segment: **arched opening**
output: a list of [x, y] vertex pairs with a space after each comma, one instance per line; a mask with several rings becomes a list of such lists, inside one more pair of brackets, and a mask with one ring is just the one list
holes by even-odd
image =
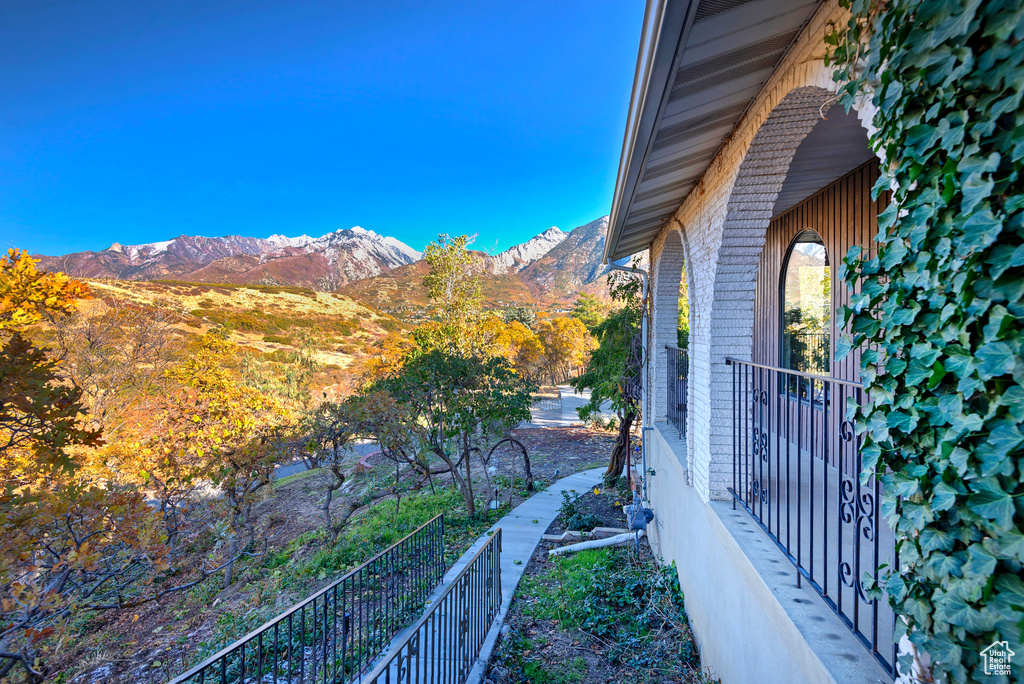
[[851, 292], [838, 275], [838, 263], [853, 245], [870, 252], [877, 229], [876, 217], [888, 201], [884, 196], [873, 201], [869, 192], [879, 176], [879, 166], [870, 149], [866, 132], [855, 115], [833, 106], [822, 120], [821, 116], [793, 152], [793, 159], [778, 187], [778, 195], [764, 229], [764, 241], [756, 258], [753, 293], [753, 321], [749, 358], [754, 362], [779, 368], [854, 381], [858, 380], [859, 355], [855, 353], [836, 363], [835, 359], [836, 343], [842, 333], [841, 307], [850, 303]]
[[654, 422], [666, 421], [675, 426], [681, 438], [685, 432], [688, 394], [685, 386], [690, 364], [686, 350], [689, 328], [689, 310], [686, 284], [685, 249], [680, 229], [670, 229], [651, 247], [653, 316], [651, 327], [651, 387], [659, 388], [649, 394]]
[[[891, 559], [893, 536], [881, 520], [878, 499], [881, 483], [875, 478], [863, 479], [860, 446], [847, 410], [865, 401], [856, 352], [836, 362], [836, 342], [842, 331], [841, 307], [850, 303], [851, 291], [839, 277], [834, 263], [855, 246], [870, 252], [886, 197], [872, 198], [871, 191], [880, 174], [859, 118], [834, 106], [825, 90], [807, 87], [789, 92], [759, 129], [740, 167], [729, 198], [715, 276], [709, 341], [711, 481], [721, 466], [729, 493], [790, 556], [819, 593], [826, 598], [889, 667], [895, 660], [890, 645], [894, 617], [885, 604], [867, 595], [855, 568], [875, 568]], [[722, 359], [722, 373], [715, 373], [717, 360]]]

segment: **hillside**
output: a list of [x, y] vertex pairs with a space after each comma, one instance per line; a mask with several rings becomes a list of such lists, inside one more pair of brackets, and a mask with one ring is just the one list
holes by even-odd
[[88, 279], [87, 283], [95, 298], [85, 306], [105, 306], [117, 300], [174, 312], [179, 316], [178, 330], [183, 334], [202, 334], [215, 327], [227, 328], [231, 341], [257, 351], [270, 359], [285, 360], [302, 345], [303, 332], [312, 342], [315, 360], [323, 367], [315, 386], [324, 387], [346, 379], [345, 375], [334, 376], [332, 372], [346, 369], [366, 358], [367, 349], [391, 331], [406, 327], [391, 317], [377, 312], [341, 294], [317, 292], [304, 288], [239, 285], [212, 285], [173, 281], [137, 282]]
[[[426, 316], [428, 301], [422, 282], [429, 270], [426, 261], [420, 261], [393, 269], [372, 278], [355, 281], [341, 287], [338, 292], [406, 322], [418, 322]], [[500, 309], [521, 305], [535, 305], [537, 300], [516, 273], [505, 273], [497, 274], [481, 272], [482, 293], [488, 306]], [[481, 262], [486, 258], [480, 253]]]
[[496, 274], [507, 274], [521, 271], [531, 263], [542, 257], [565, 239], [569, 235], [556, 227], [552, 227], [531, 239], [523, 243], [514, 246], [498, 254], [485, 257], [485, 267], [487, 271]]
[[[550, 229], [529, 241], [495, 256], [478, 253], [481, 284], [485, 302], [495, 309], [524, 305], [542, 308], [567, 306], [582, 291], [607, 299], [606, 269], [601, 263], [607, 217], [603, 217], [566, 233], [557, 229]], [[425, 318], [428, 301], [421, 281], [428, 271], [426, 262], [421, 260], [411, 264], [398, 267], [371, 278], [354, 281], [340, 287], [339, 292], [407, 322], [416, 322]]]
[[[188, 236], [142, 245], [114, 245], [100, 252], [81, 252], [58, 257], [41, 257], [45, 268], [63, 271], [80, 278], [108, 279], [102, 287], [128, 288], [127, 282], [138, 281], [137, 293], [161, 291], [172, 299], [189, 288], [184, 283], [195, 283], [198, 295], [183, 298], [181, 305], [184, 310], [200, 309], [197, 301], [219, 294], [232, 296], [216, 302], [213, 315], [262, 311], [249, 295], [279, 289], [305, 288], [310, 295], [334, 292], [409, 323], [424, 319], [428, 305], [422, 280], [428, 269], [420, 253], [394, 238], [356, 227], [315, 238], [304, 235], [292, 238], [276, 235], [266, 239], [235, 236], [212, 238]], [[606, 270], [601, 263], [607, 217], [603, 217], [567, 232], [553, 227], [494, 256], [478, 251], [483, 296], [489, 307], [497, 309], [523, 305], [556, 309], [568, 305], [581, 291], [607, 298]], [[369, 322], [368, 331], [374, 329], [374, 314], [358, 315]], [[335, 301], [318, 295], [313, 299], [318, 305]], [[262, 289], [237, 288], [244, 285], [266, 286]], [[176, 285], [158, 283], [166, 280], [183, 281]], [[273, 312], [282, 303], [267, 302]], [[258, 349], [263, 340], [251, 340]], [[148, 280], [154, 288], [141, 285]]]

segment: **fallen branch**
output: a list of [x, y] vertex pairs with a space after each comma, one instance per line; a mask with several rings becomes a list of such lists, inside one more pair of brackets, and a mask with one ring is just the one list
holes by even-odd
[[568, 553], [590, 549], [623, 545], [635, 540], [638, 541], [645, 536], [645, 531], [639, 531], [639, 533], [628, 532], [603, 539], [598, 539], [586, 541], [557, 548], [548, 551], [549, 557], [561, 555]]

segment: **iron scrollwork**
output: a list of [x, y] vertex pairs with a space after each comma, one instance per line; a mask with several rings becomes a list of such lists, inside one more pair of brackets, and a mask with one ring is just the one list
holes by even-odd
[[[854, 492], [854, 483], [851, 479], [843, 478], [840, 484], [840, 498], [839, 515], [842, 522], [846, 524], [852, 524], [855, 530], [854, 539], [854, 550], [855, 558], [859, 558], [861, 550], [861, 537], [868, 542], [874, 541], [875, 535], [875, 497], [871, 491], [861, 492], [858, 497]], [[861, 582], [854, 575], [854, 571], [849, 561], [839, 563], [840, 579], [844, 585], [854, 589], [859, 597], [868, 604], [872, 601], [867, 596]]]

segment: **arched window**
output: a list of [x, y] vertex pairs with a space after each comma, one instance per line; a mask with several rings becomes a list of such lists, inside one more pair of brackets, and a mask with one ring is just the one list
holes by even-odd
[[796, 236], [789, 248], [784, 263], [781, 292], [782, 308], [782, 367], [797, 371], [822, 375], [830, 375], [830, 347], [832, 307], [830, 265], [826, 249], [821, 237], [814, 230], [805, 230]]

